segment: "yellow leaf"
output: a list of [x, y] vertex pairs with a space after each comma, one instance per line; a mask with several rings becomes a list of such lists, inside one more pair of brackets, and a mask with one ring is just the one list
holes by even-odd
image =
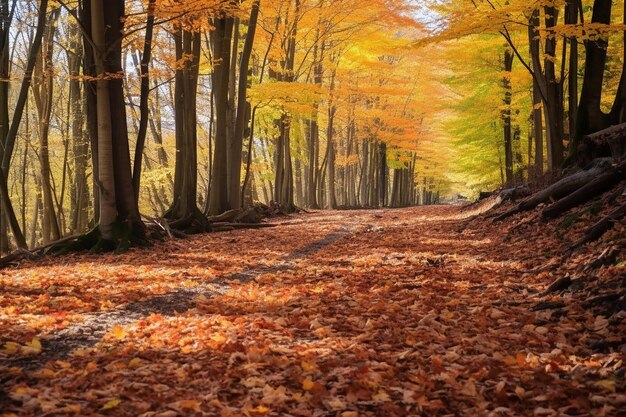
[[55, 413], [72, 413], [76, 414], [81, 413], [81, 405], [79, 404], [71, 404], [73, 405], [68, 405], [59, 409], [55, 410]]
[[128, 368], [133, 369], [137, 369], [144, 365], [142, 359], [138, 358], [134, 358], [130, 360], [128, 364]]
[[119, 399], [113, 399], [111, 400], [110, 400], [102, 406], [101, 410], [107, 410], [115, 408], [123, 401]]
[[317, 365], [314, 363], [306, 361], [302, 361], [301, 364], [301, 368], [302, 368], [304, 372], [313, 372], [317, 370]]
[[37, 338], [33, 338], [29, 344], [26, 344], [36, 353], [40, 353], [42, 349], [42, 346], [40, 340]]
[[604, 380], [596, 381], [594, 385], [605, 390], [609, 392], [615, 393], [616, 391], [616, 385], [615, 380], [606, 379]]
[[322, 337], [328, 336], [330, 334], [330, 330], [328, 328], [324, 327], [321, 327], [313, 331], [319, 336]]
[[338, 398], [332, 398], [328, 400], [327, 399], [326, 403], [331, 409], [335, 410], [339, 410], [344, 409], [347, 407], [346, 403], [342, 400]]
[[266, 383], [265, 379], [258, 377], [250, 377], [242, 381], [242, 384], [248, 388], [263, 387], [267, 384]]
[[383, 402], [391, 400], [389, 396], [385, 391], [381, 390], [376, 393], [376, 394], [372, 396], [372, 400], [374, 401]]
[[122, 326], [116, 325], [111, 330], [111, 332], [116, 339], [120, 340], [125, 338], [126, 336], [126, 332]]
[[253, 415], [263, 415], [268, 414], [270, 410], [269, 408], [262, 405], [260, 405], [255, 408], [249, 410], [249, 413]]
[[358, 417], [358, 412], [354, 411], [346, 411], [341, 414], [341, 417]]
[[6, 342], [4, 345], [4, 349], [9, 351], [13, 352], [18, 350], [20, 346], [18, 343], [12, 342]]
[[315, 384], [312, 380], [307, 378], [302, 383], [303, 390], [308, 391], [312, 390], [315, 386]]

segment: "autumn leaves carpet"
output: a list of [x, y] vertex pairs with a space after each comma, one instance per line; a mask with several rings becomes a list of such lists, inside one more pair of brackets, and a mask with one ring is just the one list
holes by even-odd
[[[315, 213], [283, 219], [277, 228], [198, 236], [120, 255], [82, 255], [33, 263], [0, 273], [0, 416], [344, 416], [621, 416], [626, 410], [624, 371], [624, 312], [592, 309], [574, 293], [542, 293], [559, 276], [583, 269], [583, 258], [572, 257], [568, 266], [562, 264], [568, 237], [534, 229], [532, 224], [494, 224], [489, 220], [468, 218], [470, 213], [453, 206], [399, 210]], [[609, 280], [624, 273], [624, 264], [613, 262], [594, 271], [596, 278]]]

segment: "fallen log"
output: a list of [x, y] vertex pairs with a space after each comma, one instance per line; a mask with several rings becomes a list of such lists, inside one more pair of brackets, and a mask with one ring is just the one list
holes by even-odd
[[622, 123], [608, 128], [582, 137], [581, 142], [577, 149], [580, 160], [584, 161], [590, 157], [605, 156], [601, 153], [608, 154], [609, 150], [613, 158], [618, 159], [625, 155], [626, 149], [626, 123]]
[[513, 188], [503, 189], [499, 194], [503, 202], [508, 201], [514, 201], [522, 197], [527, 197], [530, 193], [530, 188], [526, 185], [522, 185]]
[[234, 219], [241, 214], [241, 210], [237, 209], [233, 209], [235, 210], [230, 210], [223, 213], [219, 215], [211, 216], [207, 218], [209, 223], [215, 223], [228, 222]]
[[585, 236], [569, 249], [571, 250], [575, 250], [585, 245], [598, 239], [614, 226], [614, 224], [626, 217], [626, 204], [622, 205], [592, 226], [585, 231]]
[[609, 190], [616, 184], [626, 177], [626, 162], [622, 162], [619, 166], [613, 168], [601, 174], [577, 190], [544, 209], [541, 216], [545, 219], [554, 218], [568, 210], [586, 202], [595, 196], [600, 195]]
[[215, 232], [216, 231], [233, 230], [250, 229], [254, 229], [271, 228], [276, 226], [275, 224], [265, 223], [252, 224], [244, 223], [219, 222], [218, 222], [211, 224], [211, 231]]
[[564, 178], [550, 186], [530, 196], [523, 200], [514, 208], [496, 217], [493, 221], [501, 221], [515, 214], [533, 209], [540, 204], [561, 199], [584, 186], [607, 171], [612, 169], [611, 159], [597, 159], [588, 169], [577, 172]]
[[249, 207], [244, 211], [237, 216], [234, 220], [236, 223], [255, 224], [259, 224], [262, 220], [262, 216], [259, 209], [256, 207]]
[[41, 255], [34, 252], [29, 251], [25, 249], [19, 249], [1, 258], [0, 259], [0, 269], [2, 269], [17, 263], [21, 261], [28, 260], [34, 260], [40, 258]]

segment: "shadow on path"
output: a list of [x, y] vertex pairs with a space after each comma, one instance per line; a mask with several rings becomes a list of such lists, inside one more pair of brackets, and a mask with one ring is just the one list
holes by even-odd
[[172, 316], [176, 313], [183, 313], [195, 307], [197, 297], [210, 298], [217, 294], [224, 294], [231, 288], [231, 282], [247, 283], [264, 274], [293, 270], [297, 267], [295, 261], [309, 257], [318, 251], [336, 242], [356, 230], [355, 226], [343, 224], [341, 229], [331, 233], [321, 239], [294, 251], [282, 258], [281, 262], [271, 266], [262, 265], [239, 272], [218, 277], [213, 281], [201, 284], [197, 287], [177, 290], [141, 301], [131, 303], [120, 309], [116, 310], [87, 314], [84, 321], [49, 335], [42, 341], [43, 349], [41, 355], [5, 360], [0, 360], [0, 365], [21, 367], [26, 370], [35, 370], [41, 368], [50, 360], [61, 360], [67, 358], [75, 349], [91, 347], [97, 344], [112, 327], [118, 325], [126, 325], [153, 314]]

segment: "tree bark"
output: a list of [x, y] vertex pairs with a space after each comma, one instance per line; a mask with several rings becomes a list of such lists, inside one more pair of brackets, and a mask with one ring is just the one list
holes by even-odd
[[9, 198], [7, 178], [10, 164], [19, 128], [28, 96], [28, 91], [32, 82], [32, 76], [34, 68], [41, 45], [46, 25], [48, 0], [41, 0], [39, 7], [40, 12], [38, 16], [36, 32], [31, 45], [22, 83], [16, 104], [11, 124], [6, 136], [3, 141], [3, 145], [4, 151], [2, 157], [0, 173], [0, 200], [14, 237], [19, 248], [24, 248], [27, 246], [23, 234], [16, 217], [14, 209]]
[[51, 181], [51, 171], [49, 153], [49, 130], [53, 100], [53, 52], [55, 28], [55, 23], [61, 9], [56, 9], [49, 20], [43, 37], [41, 53], [35, 68], [35, 73], [39, 81], [38, 85], [33, 86], [33, 90], [39, 118], [39, 159], [41, 171], [41, 184], [43, 199], [42, 228], [42, 236], [44, 244], [60, 239], [61, 235], [57, 219]]
[[156, 0], [149, 0], [147, 14], [146, 31], [144, 41], [144, 45], [141, 62], [139, 69], [140, 80], [140, 101], [139, 106], [140, 114], [140, 118], [135, 151], [133, 169], [133, 187], [135, 195], [135, 200], [139, 199], [142, 164], [148, 125], [149, 113], [150, 73], [150, 67], [155, 16], [155, 6]]
[[[575, 132], [576, 126], [576, 120], [578, 108], [578, 74], [579, 64], [578, 40], [574, 35], [567, 40], [570, 48], [568, 66], [569, 64], [568, 75], [568, 127], [570, 141]], [[578, 23], [578, 15], [581, 0], [567, 0], [565, 14], [565, 23], [569, 25], [574, 25]]]
[[[246, 131], [246, 126], [250, 123], [251, 117], [251, 113], [250, 104], [247, 100], [247, 90], [249, 86], [249, 79], [250, 71], [249, 67], [258, 20], [260, 0], [254, 0], [252, 7], [245, 41], [241, 56], [239, 72], [239, 80], [237, 110], [234, 135], [230, 146], [231, 152], [229, 161], [230, 165], [229, 204], [232, 208], [240, 208], [242, 203], [241, 196], [241, 177], [242, 161], [243, 141]], [[250, 137], [251, 142], [254, 138]]]
[[600, 175], [611, 169], [610, 162], [603, 160], [599, 160], [587, 170], [580, 171], [564, 178], [548, 187], [534, 194], [520, 202], [516, 207], [495, 218], [496, 221], [504, 220], [512, 215], [525, 211], [535, 209], [539, 204], [554, 200], [558, 200], [568, 195], [589, 183]]
[[211, 42], [213, 49], [213, 58], [215, 65], [213, 72], [213, 92], [215, 100], [215, 123], [216, 127], [215, 146], [213, 161], [211, 192], [209, 198], [209, 214], [219, 214], [230, 210], [228, 194], [228, 162], [227, 157], [229, 140], [228, 133], [228, 90], [230, 74], [229, 69], [234, 20], [233, 18], [227, 17], [214, 20], [213, 24], [215, 28], [211, 33]]
[[592, 198], [603, 193], [608, 190], [624, 178], [626, 171], [626, 163], [623, 163], [619, 166], [608, 170], [600, 174], [582, 187], [551, 205], [543, 210], [542, 217], [547, 218], [554, 218], [566, 211], [588, 201]]
[[[545, 103], [547, 114], [547, 127], [549, 130], [549, 156], [550, 154], [549, 166], [552, 171], [562, 166], [564, 159], [564, 147], [563, 143], [564, 135], [564, 130], [563, 93], [563, 80], [557, 80], [555, 64], [556, 58], [557, 38], [553, 36], [546, 37], [544, 53], [545, 55], [544, 68], [546, 91], [546, 99]], [[559, 10], [555, 7], [545, 7], [545, 25], [548, 30], [557, 25]]]
[[85, 230], [89, 220], [89, 189], [87, 181], [87, 170], [89, 151], [89, 141], [84, 133], [83, 96], [81, 89], [80, 74], [81, 63], [83, 58], [83, 51], [80, 39], [80, 32], [77, 23], [71, 23], [69, 31], [70, 45], [67, 51], [68, 67], [70, 76], [69, 85], [69, 94], [71, 117], [71, 133], [74, 179], [71, 189], [71, 230], [77, 232]]
[[[585, 42], [586, 50], [586, 57], [584, 75], [576, 122], [576, 129], [575, 134], [570, 144], [570, 158], [579, 163], [577, 155], [578, 146], [583, 136], [599, 131], [608, 127], [610, 123], [609, 116], [603, 113], [601, 109], [601, 101], [604, 73], [607, 54], [608, 38], [600, 38]], [[595, 0], [593, 10], [592, 23], [611, 24], [612, 0]]]
[[510, 77], [511, 75], [514, 56], [512, 51], [507, 47], [504, 53], [503, 67], [505, 76], [502, 81], [502, 85], [504, 89], [504, 108], [501, 113], [501, 117], [504, 128], [505, 171], [506, 185], [508, 189], [514, 184], [513, 153], [512, 120], [511, 115], [512, 93]]
[[183, 228], [197, 227], [199, 231], [206, 227], [205, 219], [197, 205], [197, 89], [199, 72], [201, 37], [199, 32], [191, 32], [182, 28], [177, 28], [175, 39], [177, 61], [184, 62], [183, 67], [176, 70], [175, 88], [176, 162], [174, 184], [174, 199], [170, 211], [166, 214], [170, 220], [175, 221], [189, 220], [189, 224], [185, 224]]

